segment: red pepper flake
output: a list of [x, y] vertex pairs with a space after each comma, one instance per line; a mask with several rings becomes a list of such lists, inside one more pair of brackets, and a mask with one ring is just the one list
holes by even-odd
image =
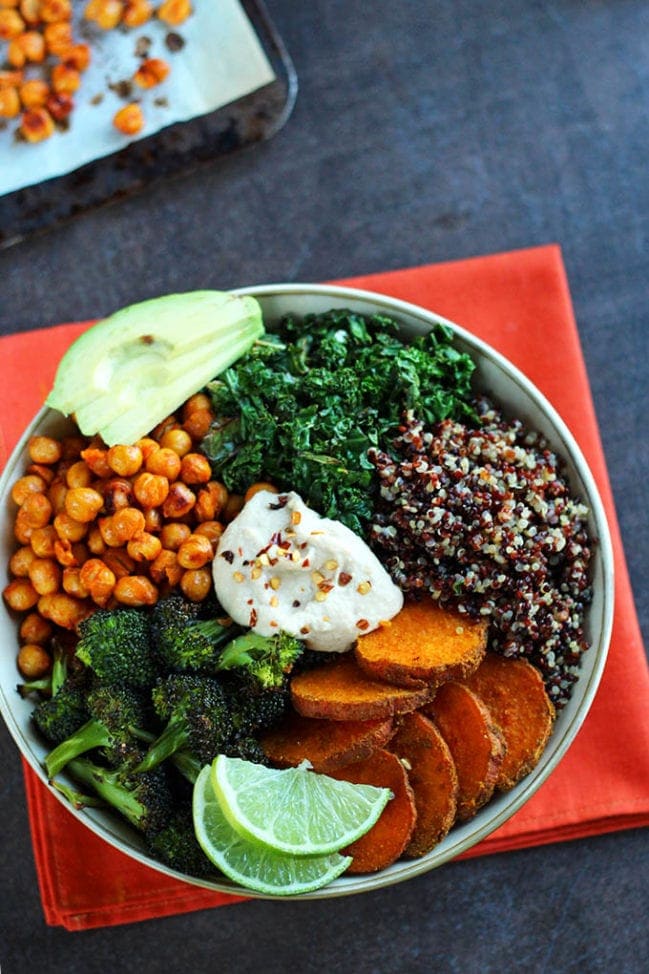
[[369, 621], [366, 619], [359, 619], [356, 623], [356, 628], [362, 631], [368, 630], [369, 626]]
[[257, 612], [254, 608], [250, 610], [249, 621], [249, 627], [252, 628], [256, 625], [257, 619]]
[[308, 557], [303, 560], [302, 565], [303, 568], [308, 568], [310, 565], [310, 560]]
[[225, 551], [221, 552], [221, 557], [225, 559], [229, 564], [232, 564], [234, 560], [234, 553], [230, 549]]
[[346, 572], [342, 571], [338, 574], [338, 585], [344, 586], [348, 585], [352, 580], [352, 576]]
[[301, 627], [300, 632], [303, 635], [308, 635], [310, 631], [310, 627], [307, 625], [303, 625], [305, 626]]

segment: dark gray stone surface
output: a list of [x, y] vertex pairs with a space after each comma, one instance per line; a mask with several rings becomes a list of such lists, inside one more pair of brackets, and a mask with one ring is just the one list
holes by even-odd
[[[557, 241], [563, 250], [643, 631], [649, 632], [647, 480], [647, 308], [649, 260], [649, 58], [649, 7], [641, 0], [492, 0], [441, 0], [437, 3], [342, 0], [269, 0], [268, 7], [294, 59], [301, 85], [297, 105], [286, 127], [269, 143], [151, 189], [0, 254], [0, 331], [7, 333], [105, 313], [141, 298], [175, 290], [279, 281], [320, 280]], [[150, 972], [298, 970], [356, 972], [638, 972], [646, 969], [649, 848], [646, 832], [634, 831], [454, 864], [407, 884], [363, 897], [315, 903], [256, 903], [75, 935], [43, 925], [28, 833], [18, 753], [2, 727], [0, 958], [3, 974], [30, 970], [88, 974], [122, 967]]]

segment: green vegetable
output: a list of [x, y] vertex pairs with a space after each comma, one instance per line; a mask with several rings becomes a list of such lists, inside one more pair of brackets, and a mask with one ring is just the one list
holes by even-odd
[[371, 446], [389, 450], [405, 409], [411, 409], [428, 425], [450, 416], [458, 418], [473, 416], [470, 404], [473, 360], [452, 346], [453, 331], [441, 324], [406, 344], [399, 338], [397, 323], [383, 315], [364, 316], [342, 309], [298, 319], [288, 316], [280, 322], [277, 333], [256, 342], [247, 354], [208, 385], [218, 420], [201, 445], [213, 466], [214, 474], [231, 490], [241, 494], [253, 481], [270, 480], [280, 489], [295, 489], [309, 505], [326, 516], [338, 519], [360, 534], [373, 513], [374, 469], [366, 454]]
[[76, 648], [76, 657], [92, 670], [101, 681], [113, 684], [124, 684], [132, 687], [146, 689], [155, 683], [157, 671], [151, 647], [149, 617], [144, 610], [133, 608], [99, 609], [80, 623], [79, 630], [80, 638]]
[[302, 653], [303, 644], [283, 631], [271, 636], [264, 636], [251, 630], [229, 642], [221, 654], [219, 666], [223, 670], [243, 668], [258, 684], [263, 689], [273, 689], [282, 687], [285, 677]]
[[[173, 796], [168, 784], [164, 769], [158, 768], [148, 772], [130, 776], [126, 776], [115, 770], [106, 768], [94, 763], [85, 757], [77, 757], [68, 764], [68, 771], [77, 782], [92, 790], [96, 795], [115, 810], [131, 824], [143, 832], [153, 834], [165, 827], [168, 823], [173, 807]], [[79, 801], [85, 804], [83, 797], [79, 796]]]
[[199, 618], [200, 607], [178, 593], [174, 593], [158, 601], [152, 612], [151, 624], [156, 657], [163, 669], [173, 672], [214, 672], [219, 669], [221, 648], [241, 630], [236, 625], [223, 623], [216, 618]]
[[217, 291], [197, 291], [184, 294], [176, 294], [142, 302], [121, 310], [95, 325], [76, 340], [61, 360], [46, 404], [66, 414], [73, 413], [82, 433], [89, 435], [99, 433], [107, 444], [132, 443], [147, 433], [210, 379], [235, 362], [264, 331], [260, 307], [255, 299]]

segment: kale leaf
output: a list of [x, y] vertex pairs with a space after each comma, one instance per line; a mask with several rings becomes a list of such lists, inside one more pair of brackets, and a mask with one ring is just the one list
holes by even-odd
[[374, 509], [375, 471], [366, 454], [373, 445], [389, 451], [405, 409], [410, 409], [428, 426], [443, 418], [472, 418], [471, 395], [472, 358], [453, 347], [453, 330], [442, 324], [406, 343], [399, 336], [397, 323], [386, 315], [364, 316], [345, 309], [334, 309], [320, 315], [284, 316], [275, 332], [256, 342], [249, 352], [208, 386], [218, 420], [201, 444], [217, 477], [233, 492], [240, 493], [257, 480], [270, 480], [281, 490], [296, 490], [309, 505], [324, 515], [340, 520], [362, 536]]

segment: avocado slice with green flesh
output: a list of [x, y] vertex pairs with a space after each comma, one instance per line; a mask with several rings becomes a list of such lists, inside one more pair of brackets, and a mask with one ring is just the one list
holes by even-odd
[[86, 435], [99, 434], [108, 446], [133, 442], [145, 435], [193, 394], [235, 362], [264, 332], [261, 308], [255, 298], [218, 291], [197, 291], [160, 297], [129, 306], [99, 322], [84, 333], [72, 344], [61, 360], [46, 405], [68, 415], [73, 414], [80, 429]]

